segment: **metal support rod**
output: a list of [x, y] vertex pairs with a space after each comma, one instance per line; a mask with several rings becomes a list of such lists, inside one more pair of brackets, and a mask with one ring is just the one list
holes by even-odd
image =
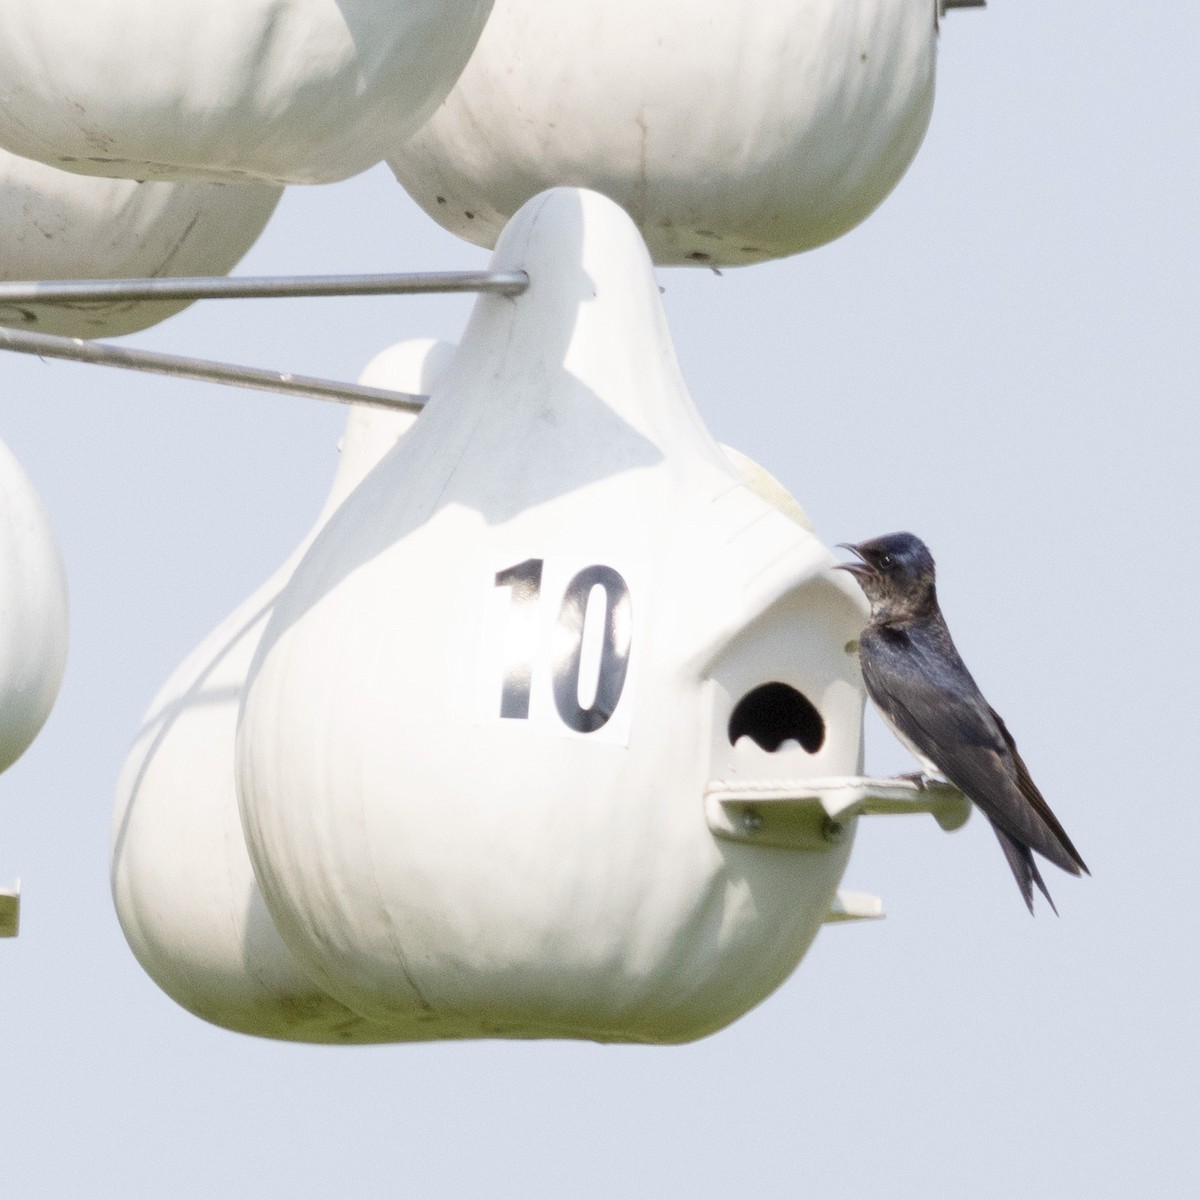
[[478, 292], [514, 296], [526, 291], [530, 280], [525, 272], [462, 271], [371, 275], [278, 277], [200, 277], [0, 282], [0, 305], [107, 303], [117, 301], [189, 301], [234, 298], [287, 298]]
[[129, 369], [206, 382], [213, 382], [349, 404], [364, 404], [419, 413], [427, 398], [380, 389], [250, 367], [245, 367], [54, 335], [12, 330], [0, 327], [0, 349], [39, 356]]

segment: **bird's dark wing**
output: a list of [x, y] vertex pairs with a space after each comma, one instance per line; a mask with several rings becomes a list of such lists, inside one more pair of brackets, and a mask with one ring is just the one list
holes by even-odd
[[1052, 811], [1034, 782], [1017, 748], [1015, 741], [999, 714], [989, 706], [989, 712], [1008, 748], [1016, 774], [1017, 784], [1022, 794], [1054, 834], [1082, 872], [1090, 875], [1089, 870], [1071, 841], [1065, 830]]
[[[1032, 848], [1069, 873], [1078, 875], [1084, 865], [1016, 756], [1010, 740], [955, 651], [947, 633], [939, 630], [906, 632], [867, 629], [861, 641], [863, 677], [872, 698], [895, 728], [978, 806], [1000, 833], [1020, 846]], [[1014, 870], [1023, 886], [1033, 877]], [[1002, 836], [1001, 841], [1010, 860], [1009, 848]]]

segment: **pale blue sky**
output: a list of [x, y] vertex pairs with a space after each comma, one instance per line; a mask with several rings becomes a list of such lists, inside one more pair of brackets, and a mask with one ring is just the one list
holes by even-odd
[[[1095, 875], [1087, 881], [1046, 874], [1062, 915], [1029, 918], [984, 821], [946, 837], [927, 819], [863, 822], [844, 885], [883, 895], [887, 921], [824, 931], [791, 981], [727, 1031], [680, 1049], [494, 1043], [330, 1049], [259, 1042], [204, 1025], [162, 995], [126, 949], [108, 894], [108, 833], [115, 779], [146, 705], [185, 653], [284, 559], [312, 523], [332, 478], [344, 409], [14, 356], [0, 358], [0, 432], [40, 489], [62, 542], [73, 596], [72, 650], [62, 697], [40, 740], [0, 781], [0, 880], [24, 879], [22, 936], [0, 945], [0, 1188], [11, 1197], [616, 1197], [1042, 1200], [1188, 1194], [1200, 1174], [1199, 933], [1193, 878], [1200, 824], [1195, 618], [1200, 285], [1197, 274], [1200, 19], [1192, 5], [994, 1], [987, 11], [952, 13], [944, 26], [934, 122], [913, 168], [874, 217], [833, 246], [779, 263], [725, 272], [663, 270], [664, 300], [686, 379], [714, 434], [761, 461], [797, 494], [830, 544], [906, 527], [926, 537], [939, 561], [941, 599], [962, 651]], [[407, 336], [458, 337], [469, 298], [204, 303], [128, 343], [351, 380], [379, 348]], [[487, 255], [440, 232], [379, 168], [343, 185], [289, 191], [242, 274], [480, 267]], [[867, 766], [878, 773], [911, 769], [907, 755], [872, 721]]]

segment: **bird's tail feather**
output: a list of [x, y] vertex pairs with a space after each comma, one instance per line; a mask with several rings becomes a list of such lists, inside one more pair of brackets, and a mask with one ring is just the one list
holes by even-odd
[[1030, 823], [1030, 843], [1051, 862], [1072, 875], [1090, 874], [1089, 869], [1034, 782], [1011, 734], [999, 714], [988, 708], [1010, 751], [1016, 774], [1017, 787], [1029, 805], [1035, 818]]
[[1029, 911], [1033, 914], [1033, 885], [1036, 884], [1057, 917], [1057, 909], [1040, 874], [1030, 849], [1018, 842], [1000, 829], [993, 826], [1011, 870], [1017, 881]]

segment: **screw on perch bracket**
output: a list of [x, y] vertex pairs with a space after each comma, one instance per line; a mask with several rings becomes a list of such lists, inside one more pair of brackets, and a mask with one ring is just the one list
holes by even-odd
[[846, 834], [846, 829], [844, 824], [827, 816], [822, 825], [822, 838], [831, 845], [838, 845], [844, 841]]
[[740, 820], [742, 828], [746, 833], [753, 834], [758, 832], [763, 827], [763, 820], [760, 814], [754, 808], [744, 808], [740, 814]]

